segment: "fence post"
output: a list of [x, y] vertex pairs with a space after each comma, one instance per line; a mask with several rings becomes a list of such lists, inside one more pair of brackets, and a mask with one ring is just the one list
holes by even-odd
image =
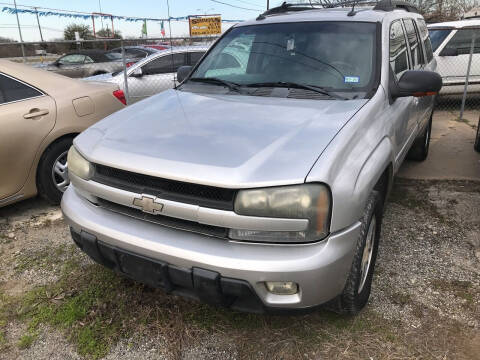
[[16, 0], [14, 0], [15, 12], [17, 23], [18, 30], [20, 39], [21, 48], [22, 52], [22, 56], [23, 62], [24, 64], [26, 61], [25, 54], [25, 50], [23, 42], [23, 40], [20, 23], [19, 20], [18, 11], [16, 3]]
[[121, 41], [122, 55], [123, 66], [124, 86], [124, 93], [127, 105], [130, 103], [129, 98], [128, 80], [127, 71], [126, 60], [125, 56], [125, 52], [123, 40]]
[[463, 118], [464, 111], [467, 93], [467, 91], [469, 80], [471, 66], [472, 60], [475, 44], [475, 31], [472, 31], [472, 38], [470, 51], [466, 77], [461, 107], [460, 114], [460, 120], [464, 119]]

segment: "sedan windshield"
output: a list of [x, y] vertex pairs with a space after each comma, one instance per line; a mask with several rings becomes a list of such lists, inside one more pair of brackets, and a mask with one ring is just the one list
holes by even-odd
[[432, 47], [434, 53], [437, 49], [443, 42], [450, 33], [452, 31], [449, 29], [429, 29], [429, 33], [431, 41]]
[[376, 51], [376, 25], [372, 23], [346, 22], [304, 22], [302, 23], [283, 23], [236, 27], [224, 36], [208, 54], [191, 76], [190, 80], [210, 78], [243, 86], [275, 86], [275, 84], [295, 84], [342, 92], [367, 92], [374, 83]]

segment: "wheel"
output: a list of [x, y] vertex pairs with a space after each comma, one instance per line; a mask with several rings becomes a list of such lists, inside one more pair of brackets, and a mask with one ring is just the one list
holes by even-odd
[[50, 145], [43, 154], [38, 166], [37, 175], [37, 181], [38, 191], [40, 195], [52, 204], [59, 204], [62, 196], [70, 183], [68, 175], [67, 160], [68, 151], [72, 144], [73, 138], [69, 137], [70, 138], [64, 138]]
[[353, 262], [342, 294], [327, 305], [329, 309], [339, 313], [350, 314], [356, 314], [367, 304], [370, 294], [374, 270], [378, 249], [382, 217], [381, 194], [377, 191], [373, 191], [371, 195], [369, 196], [361, 222], [361, 228], [359, 236], [357, 240]]
[[407, 155], [407, 159], [417, 161], [424, 161], [428, 157], [430, 138], [431, 138], [432, 116], [431, 116], [428, 124], [421, 137], [417, 138], [414, 142], [408, 154]]
[[480, 152], [480, 118], [479, 116], [479, 121], [477, 125], [476, 138], [475, 137], [474, 149], [478, 152]]

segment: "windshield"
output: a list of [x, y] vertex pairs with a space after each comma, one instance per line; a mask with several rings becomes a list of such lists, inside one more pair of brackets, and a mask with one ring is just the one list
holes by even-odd
[[301, 23], [284, 23], [248, 26], [241, 26], [233, 29], [222, 38], [203, 60], [191, 76], [191, 78], [214, 78], [246, 86], [254, 84], [285, 82], [319, 87], [335, 91], [357, 92], [369, 90], [374, 81], [376, 40], [375, 42], [376, 27], [375, 23], [345, 22], [303, 22]]
[[433, 52], [435, 52], [440, 45], [442, 44], [446, 37], [450, 34], [451, 30], [452, 29], [429, 29], [429, 33], [431, 41], [432, 47]]

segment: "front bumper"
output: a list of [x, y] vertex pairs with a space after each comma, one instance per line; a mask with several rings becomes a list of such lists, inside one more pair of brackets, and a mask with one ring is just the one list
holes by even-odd
[[[225, 305], [239, 310], [259, 312], [267, 310], [311, 308], [331, 300], [342, 292], [350, 269], [360, 227], [359, 222], [341, 232], [330, 235], [328, 239], [318, 243], [301, 245], [255, 244], [229, 241], [165, 227], [112, 212], [96, 206], [77, 194], [74, 186], [70, 186], [63, 196], [62, 207], [65, 219], [71, 227], [74, 240], [96, 261], [136, 279], [172, 292], [193, 297], [208, 302]], [[299, 292], [294, 295], [277, 295], [269, 293], [264, 285], [264, 281], [295, 281], [299, 286]], [[128, 259], [125, 266], [118, 258]]]

